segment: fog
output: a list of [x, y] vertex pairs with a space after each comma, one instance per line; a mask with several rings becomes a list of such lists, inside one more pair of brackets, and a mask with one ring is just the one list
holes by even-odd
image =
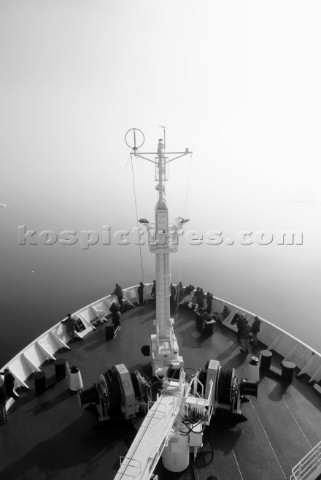
[[[1, 137], [0, 215], [1, 235], [0, 247], [1, 269], [0, 311], [2, 328], [1, 361], [6, 361], [27, 343], [65, 315], [110, 292], [116, 282], [124, 286], [154, 279], [154, 256], [142, 245], [143, 273], [138, 245], [118, 245], [113, 234], [118, 230], [132, 230], [136, 225], [136, 216], [153, 220], [156, 197], [153, 165], [131, 156], [123, 137], [130, 128], [140, 128], [146, 137], [142, 151], [154, 151], [166, 125], [166, 148], [170, 151], [183, 151], [188, 147], [193, 153], [170, 164], [167, 198], [171, 222], [179, 215], [191, 218], [184, 230], [201, 232], [206, 240], [208, 231], [222, 232], [223, 243], [219, 245], [191, 245], [189, 234], [182, 238], [179, 252], [171, 256], [173, 282], [191, 283], [254, 312], [291, 332], [319, 351], [321, 346], [314, 333], [318, 325], [318, 299], [321, 268], [320, 246], [320, 128], [321, 94], [319, 2], [277, 1], [228, 1], [71, 1], [5, 0], [0, 3]], [[73, 245], [43, 245], [38, 236], [45, 229], [58, 234], [65, 230], [98, 232], [100, 240], [85, 250], [78, 242]], [[302, 232], [303, 244], [278, 246], [276, 239], [283, 232]], [[19, 245], [18, 226], [37, 231], [33, 238], [38, 245]], [[111, 228], [111, 245], [102, 245], [101, 233], [106, 224]], [[239, 245], [238, 233], [253, 232], [251, 245]], [[257, 231], [275, 236], [270, 244], [259, 244]], [[229, 246], [225, 239], [232, 239], [236, 242]]]

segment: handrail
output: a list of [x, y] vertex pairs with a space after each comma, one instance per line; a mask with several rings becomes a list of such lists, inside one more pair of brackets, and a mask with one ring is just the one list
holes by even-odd
[[[261, 324], [261, 330], [258, 335], [258, 340], [270, 350], [272, 349], [284, 358], [286, 358], [295, 363], [299, 371], [298, 376], [304, 373], [310, 377], [310, 382], [317, 382], [321, 380], [321, 354], [314, 349], [291, 334], [260, 316]], [[212, 311], [222, 312], [224, 304], [230, 309], [229, 315], [223, 320], [223, 324], [236, 332], [236, 326], [231, 324], [232, 317], [236, 313], [245, 315], [247, 320], [251, 323], [256, 314], [241, 307], [218, 297], [213, 297]], [[193, 301], [194, 291], [190, 294], [182, 298], [180, 304], [188, 303], [189, 301]]]
[[[310, 378], [310, 382], [316, 382], [321, 380], [321, 354], [277, 326], [260, 317], [262, 321], [261, 327], [261, 331], [258, 339], [270, 349], [278, 335], [283, 334], [281, 344], [274, 345], [275, 351], [285, 358], [290, 356], [300, 370], [299, 374], [306, 373]], [[58, 331], [60, 321], [35, 339], [6, 364], [1, 370], [5, 368], [10, 368], [15, 363], [18, 365], [21, 360], [25, 351], [33, 347], [36, 343], [45, 339], [50, 343], [55, 343], [52, 350], [57, 350], [63, 344], [68, 348], [63, 342], [62, 337]], [[101, 303], [105, 304], [107, 299], [111, 299], [112, 295], [107, 295], [76, 311], [74, 314], [79, 316], [88, 324], [92, 323], [93, 319], [93, 308]], [[234, 329], [230, 322], [233, 315], [236, 312], [250, 315], [254, 317], [253, 313], [215, 296], [213, 299], [213, 309], [215, 301], [222, 305], [228, 305], [231, 311], [230, 316], [225, 319], [224, 324], [228, 327]], [[23, 381], [27, 378], [31, 368], [27, 368], [25, 372], [19, 371], [16, 377], [19, 385], [23, 385]], [[134, 285], [123, 289], [125, 296], [127, 291], [137, 289], [138, 285]], [[146, 299], [150, 296], [149, 288], [151, 284], [146, 282]], [[55, 336], [56, 342], [50, 337]], [[82, 318], [85, 313], [86, 318]], [[15, 375], [17, 369], [15, 367]], [[296, 349], [293, 348], [298, 345]]]
[[321, 473], [321, 440], [306, 456], [302, 458], [300, 462], [292, 469], [292, 474], [289, 480], [316, 480]]

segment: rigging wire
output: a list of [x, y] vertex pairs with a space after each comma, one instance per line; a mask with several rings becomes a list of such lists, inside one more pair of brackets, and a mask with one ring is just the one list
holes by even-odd
[[[189, 158], [189, 163], [187, 179], [186, 190], [184, 204], [183, 217], [187, 219], [188, 199], [189, 199], [190, 183], [191, 177], [192, 153]], [[178, 281], [182, 281], [183, 267], [182, 257], [181, 256], [179, 260], [178, 271]]]
[[191, 163], [192, 158], [192, 154], [190, 154], [188, 171], [187, 182], [186, 192], [185, 196], [184, 213], [184, 219], [187, 215], [187, 210], [189, 193], [190, 185], [191, 173], [191, 169], [192, 161]]
[[[125, 345], [126, 331], [126, 322], [122, 321], [122, 324], [119, 331], [120, 339], [120, 343], [121, 343], [120, 347], [121, 359], [121, 363], [125, 363], [124, 358], [125, 353], [126, 349]], [[120, 321], [121, 316], [123, 312], [122, 311], [119, 320]]]
[[[135, 207], [136, 223], [138, 230], [138, 234], [140, 230], [139, 220], [138, 222], [137, 204], [137, 200], [135, 182], [134, 170], [133, 166], [132, 155], [130, 155], [131, 164], [132, 170], [133, 188], [134, 194]], [[140, 257], [140, 264], [141, 268], [142, 278], [143, 283], [145, 283], [144, 277], [144, 273], [142, 255], [142, 251], [140, 241], [140, 235], [139, 238], [139, 242], [138, 242]]]

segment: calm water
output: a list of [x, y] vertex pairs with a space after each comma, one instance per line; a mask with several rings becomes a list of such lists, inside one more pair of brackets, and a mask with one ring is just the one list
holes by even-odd
[[[116, 281], [124, 287], [136, 284], [142, 279], [138, 246], [96, 245], [87, 250], [81, 250], [78, 245], [70, 246], [18, 245], [17, 236], [18, 215], [2, 208], [1, 283], [0, 305], [1, 321], [1, 337], [0, 366], [36, 337], [62, 318], [68, 312], [73, 312], [91, 302], [112, 292]], [[305, 229], [304, 244], [296, 246], [225, 245], [215, 246], [206, 245], [192, 246], [183, 238], [179, 252], [171, 256], [173, 282], [180, 280], [185, 284], [192, 284], [256, 313], [285, 329], [320, 351], [320, 336], [315, 334], [319, 329], [319, 275], [321, 268], [318, 243], [313, 234], [312, 221], [319, 212], [319, 204], [299, 206], [305, 209]], [[154, 279], [154, 258], [145, 245], [142, 249], [145, 282]], [[193, 228], [199, 227], [195, 222]]]

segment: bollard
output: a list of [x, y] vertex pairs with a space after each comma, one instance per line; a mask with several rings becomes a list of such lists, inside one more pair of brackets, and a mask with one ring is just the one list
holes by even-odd
[[34, 373], [34, 379], [35, 391], [37, 395], [38, 395], [45, 392], [46, 390], [46, 372], [42, 371], [39, 371]]
[[74, 392], [76, 392], [83, 389], [83, 383], [80, 370], [77, 366], [71, 366], [70, 368], [69, 385], [69, 389]]
[[56, 359], [54, 363], [55, 365], [55, 372], [56, 382], [57, 382], [65, 378], [66, 376], [66, 362], [65, 358], [58, 358], [60, 359]]
[[269, 370], [270, 370], [272, 358], [272, 352], [268, 350], [262, 350], [260, 353], [260, 369], [268, 371]]
[[296, 366], [295, 363], [283, 360], [281, 364], [282, 366], [282, 380], [286, 382], [287, 383], [292, 383], [293, 375], [294, 371]]

